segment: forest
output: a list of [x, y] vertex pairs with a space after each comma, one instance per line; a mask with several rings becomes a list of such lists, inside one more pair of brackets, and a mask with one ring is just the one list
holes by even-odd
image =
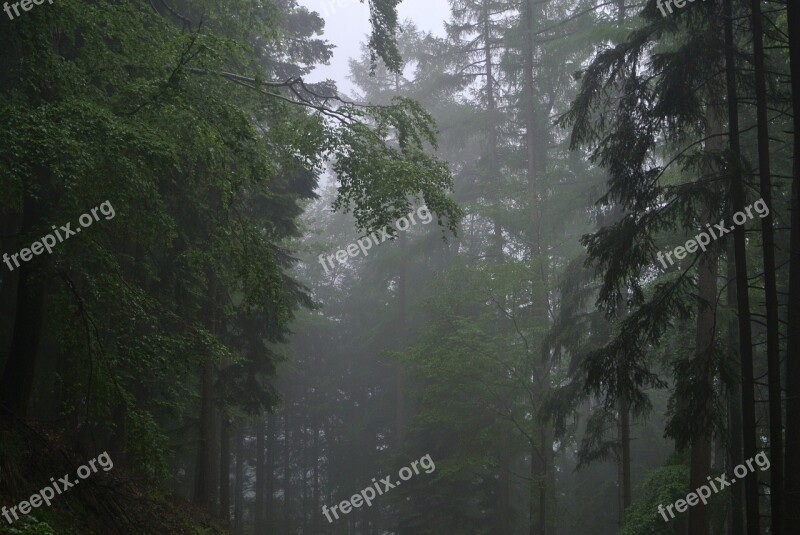
[[[287, 0], [25, 0], [3, 3], [0, 32], [0, 534], [425, 535], [792, 535], [800, 530], [800, 0], [433, 0], [402, 18], [400, 0], [322, 3]], [[368, 8], [360, 49], [336, 79], [317, 74], [340, 52], [324, 33], [333, 16], [354, 19]], [[439, 33], [422, 28], [440, 3], [448, 14]]]

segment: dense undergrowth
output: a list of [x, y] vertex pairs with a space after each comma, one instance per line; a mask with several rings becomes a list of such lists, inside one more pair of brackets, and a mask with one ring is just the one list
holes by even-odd
[[[203, 511], [179, 497], [169, 495], [153, 484], [144, 482], [134, 474], [127, 473], [123, 468], [116, 466], [107, 472], [101, 470], [54, 498], [51, 506], [42, 505], [11, 524], [0, 516], [0, 534], [53, 535], [164, 534], [222, 534], [228, 532], [220, 527]], [[51, 478], [57, 479], [66, 474], [75, 474], [78, 467], [101, 452], [81, 451], [91, 449], [66, 443], [61, 436], [38, 426], [31, 426], [0, 413], [0, 506], [9, 509], [51, 484]]]

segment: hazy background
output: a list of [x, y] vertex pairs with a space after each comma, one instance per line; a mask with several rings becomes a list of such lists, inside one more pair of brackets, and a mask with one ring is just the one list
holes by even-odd
[[[353, 0], [298, 0], [299, 4], [319, 13], [325, 21], [324, 38], [336, 46], [330, 65], [318, 67], [309, 78], [312, 81], [318, 81], [328, 78], [335, 80], [340, 90], [348, 94], [352, 92], [353, 86], [347, 78], [348, 72], [348, 60], [359, 55], [360, 43], [365, 42], [370, 29], [368, 4]], [[429, 31], [440, 36], [444, 35], [444, 21], [449, 17], [449, 3], [445, 0], [403, 0], [398, 7], [399, 20], [411, 19], [421, 31]]]

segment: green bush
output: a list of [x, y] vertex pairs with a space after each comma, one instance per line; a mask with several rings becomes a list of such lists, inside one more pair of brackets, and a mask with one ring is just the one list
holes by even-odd
[[670, 465], [653, 470], [642, 484], [642, 496], [626, 510], [623, 527], [620, 531], [620, 535], [672, 535], [685, 532], [686, 514], [680, 515], [666, 522], [658, 512], [658, 505], [666, 506], [685, 496], [688, 492], [689, 480], [689, 468], [684, 465]]

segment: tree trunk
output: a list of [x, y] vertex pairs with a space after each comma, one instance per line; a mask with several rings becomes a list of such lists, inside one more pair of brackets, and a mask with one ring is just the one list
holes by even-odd
[[[541, 163], [537, 159], [537, 147], [535, 97], [533, 72], [534, 38], [534, 6], [540, 3], [536, 0], [525, 0], [523, 12], [524, 43], [523, 50], [523, 100], [522, 104], [525, 121], [526, 171], [528, 189], [529, 209], [530, 252], [532, 263], [540, 265], [540, 270], [533, 275], [534, 293], [534, 303], [546, 303], [546, 293], [543, 263], [537, 261], [541, 253], [541, 235], [540, 208], [537, 172]], [[534, 426], [534, 436], [539, 440], [538, 448], [532, 443], [530, 535], [545, 535], [547, 522], [547, 449], [552, 446], [547, 441], [547, 433], [542, 424], [538, 423]], [[539, 388], [546, 388], [549, 375], [538, 360], [532, 364], [532, 375]], [[545, 328], [546, 318], [543, 307], [534, 311], [532, 321], [535, 328]], [[535, 512], [536, 522], [533, 521], [534, 509], [539, 509]]]
[[[800, 178], [797, 173], [800, 168], [800, 125], [798, 119], [800, 115], [800, 103], [795, 99], [795, 148], [794, 175], [791, 194], [792, 204], [790, 215], [791, 219], [791, 247], [788, 307], [787, 359], [786, 370], [786, 400], [785, 489], [785, 527], [796, 526], [800, 523]], [[791, 61], [800, 63], [800, 49], [797, 58]], [[800, 82], [797, 89], [800, 95]], [[797, 21], [800, 25], [800, 13]], [[800, 10], [798, 7], [789, 9]]]
[[[489, 2], [485, 0], [482, 4], [481, 20], [483, 35], [483, 51], [485, 67], [485, 88], [487, 100], [487, 119], [485, 133], [487, 145], [483, 155], [483, 167], [487, 175], [483, 185], [492, 210], [500, 213], [499, 195], [500, 187], [498, 183], [500, 176], [498, 169], [498, 138], [496, 121], [497, 117], [494, 82], [493, 78], [494, 74], [491, 44], [491, 26]], [[504, 429], [499, 451], [497, 510], [498, 535], [511, 535], [511, 501], [510, 478], [511, 463], [510, 434]], [[493, 219], [493, 240], [491, 258], [494, 264], [499, 265], [503, 262], [504, 243], [500, 221], [496, 215]], [[505, 326], [503, 314], [498, 310], [497, 323], [499, 332], [504, 332]], [[505, 308], [504, 295], [499, 295], [501, 309]]]
[[283, 530], [286, 535], [292, 534], [293, 530], [291, 524], [291, 505], [292, 497], [291, 474], [290, 467], [291, 469], [290, 456], [291, 452], [289, 406], [287, 406], [284, 412], [284, 446], [283, 451], [284, 455], [283, 462], [284, 507], [283, 515], [284, 523]]
[[772, 209], [768, 119], [767, 114], [767, 95], [763, 45], [763, 28], [760, 0], [750, 0], [753, 32], [753, 47], [757, 112], [757, 126], [760, 194], [770, 211], [761, 219], [766, 315], [770, 442], [770, 495], [771, 535], [780, 535], [784, 534], [783, 517], [784, 484], [783, 479], [783, 441], [781, 385], [780, 376], [780, 353], [778, 300], [775, 261], [775, 250]]
[[539, 212], [537, 186], [536, 132], [534, 100], [533, 59], [534, 48], [533, 39], [534, 35], [533, 4], [536, 0], [524, 0], [525, 38], [523, 74], [523, 101], [526, 135], [526, 172], [528, 184], [528, 192], [530, 205], [531, 231], [531, 250], [535, 253], [539, 253]]
[[[736, 279], [741, 378], [743, 453], [745, 458], [753, 458], [756, 453], [756, 442], [755, 438], [756, 426], [752, 340], [748, 287], [748, 277], [744, 226], [734, 225], [734, 252], [736, 268]], [[725, 31], [725, 49], [726, 77], [730, 151], [734, 161], [730, 162], [732, 172], [731, 181], [731, 201], [733, 213], [744, 209], [744, 187], [741, 169], [741, 155], [739, 137], [739, 130], [732, 16], [732, 0], [723, 0]], [[758, 482], [756, 477], [747, 477], [744, 482], [747, 529], [747, 535], [759, 535], [759, 519]]]
[[[530, 456], [531, 454], [529, 477], [529, 508], [528, 531], [529, 535], [544, 535], [537, 520], [541, 511], [538, 492], [540, 481], [544, 476], [544, 463], [542, 457], [542, 450], [534, 443], [530, 443]], [[532, 436], [536, 437], [539, 431], [534, 427]]]
[[311, 509], [313, 521], [312, 528], [314, 535], [320, 532], [319, 527], [320, 515], [320, 495], [319, 472], [319, 459], [320, 455], [319, 448], [319, 430], [317, 427], [317, 417], [315, 416], [312, 424], [313, 434], [312, 448], [313, 462], [313, 488]]
[[[307, 422], [306, 416], [307, 412], [303, 410], [303, 415], [302, 424], [300, 428], [299, 445], [301, 454], [300, 481], [302, 499], [300, 508], [302, 516], [301, 522], [302, 528], [302, 533], [308, 533], [308, 527], [307, 521], [308, 515], [308, 486], [307, 482], [308, 466]], [[307, 399], [305, 396], [301, 401], [302, 406], [307, 407], [306, 403]]]
[[[699, 367], [698, 373], [703, 375], [697, 379], [702, 382], [703, 395], [707, 395], [708, 399], [701, 414], [696, 415], [702, 422], [698, 436], [693, 437], [690, 462], [690, 488], [695, 489], [707, 483], [707, 479], [710, 475], [711, 451], [713, 428], [712, 407], [714, 392], [714, 382], [715, 368], [713, 360], [714, 331], [716, 322], [715, 311], [716, 306], [718, 253], [716, 247], [712, 247], [700, 258], [698, 270], [698, 311], [696, 325], [695, 357]], [[689, 509], [689, 534], [704, 535], [709, 533], [709, 507], [701, 502]]]
[[236, 444], [235, 490], [234, 493], [234, 531], [236, 535], [242, 535], [244, 531], [243, 515], [244, 511], [244, 447], [245, 427], [243, 421], [238, 421], [236, 428], [235, 438]]
[[[624, 522], [625, 511], [631, 504], [631, 469], [630, 464], [631, 460], [630, 449], [630, 405], [625, 397], [620, 396], [620, 422], [619, 431], [621, 447], [621, 452], [619, 472], [619, 485], [618, 524], [621, 529]], [[623, 29], [626, 16], [626, 5], [625, 0], [617, 0], [616, 5], [617, 10], [616, 17], [617, 28]], [[614, 219], [614, 215], [621, 217], [622, 210], [616, 204], [609, 213], [610, 219]], [[615, 98], [619, 99], [623, 92], [618, 82], [614, 88]], [[624, 307], [620, 306], [617, 312], [618, 317], [623, 315], [627, 312]]]
[[[499, 194], [500, 188], [498, 182], [500, 178], [498, 167], [498, 152], [497, 113], [493, 75], [494, 75], [491, 43], [492, 37], [489, 0], [484, 0], [482, 7], [482, 15], [484, 47], [484, 58], [486, 74], [485, 88], [487, 96], [487, 114], [486, 133], [488, 148], [484, 157], [488, 159], [485, 166], [488, 175], [485, 184], [487, 190], [487, 197], [491, 203], [493, 209], [499, 212]], [[501, 263], [503, 258], [503, 244], [502, 227], [497, 217], [493, 217], [493, 229], [495, 262]]]
[[214, 465], [213, 458], [213, 429], [215, 424], [213, 407], [214, 403], [213, 383], [214, 379], [213, 364], [209, 359], [202, 365], [200, 426], [197, 457], [195, 480], [195, 493], [194, 502], [207, 510], [212, 512], [213, 482], [212, 474]]
[[620, 465], [619, 476], [620, 501], [618, 515], [618, 521], [620, 528], [623, 524], [625, 511], [631, 504], [631, 463], [630, 440], [630, 415], [629, 404], [624, 399], [620, 399], [620, 406], [619, 433], [621, 455], [619, 461]]
[[510, 506], [510, 468], [509, 435], [506, 430], [501, 430], [502, 436], [500, 440], [499, 449], [498, 483], [497, 518], [498, 522], [497, 531], [498, 535], [511, 535]]
[[[695, 359], [698, 371], [696, 391], [707, 398], [700, 413], [695, 416], [701, 424], [695, 427], [700, 431], [692, 437], [690, 459], [690, 488], [696, 488], [707, 483], [707, 479], [710, 475], [711, 450], [714, 427], [713, 411], [715, 367], [713, 355], [716, 321], [717, 278], [719, 255], [719, 244], [711, 244], [706, 251], [700, 254], [698, 269], [698, 292], [695, 343]], [[723, 132], [721, 123], [722, 103], [712, 94], [706, 108], [706, 138], [704, 153], [703, 175], [709, 177], [717, 177], [720, 172], [717, 160], [723, 152], [722, 136]], [[702, 502], [689, 509], [688, 521], [690, 534], [707, 535], [710, 531], [708, 506]], [[705, 206], [702, 212], [702, 221], [711, 221], [718, 215], [717, 210]]]
[[[405, 346], [407, 338], [406, 326], [407, 268], [407, 237], [404, 232], [400, 232], [399, 238], [400, 256], [398, 282], [398, 321], [396, 327], [398, 338], [397, 350], [402, 350]], [[398, 361], [396, 365], [396, 441], [397, 451], [402, 452], [405, 445], [407, 411], [406, 400], [407, 396], [406, 389], [406, 371], [402, 362]], [[395, 74], [395, 90], [399, 95], [400, 89], [399, 74]]]
[[[13, 334], [8, 356], [0, 381], [0, 403], [22, 419], [26, 419], [32, 394], [40, 346], [45, 306], [45, 286], [44, 273], [41, 267], [44, 260], [39, 258], [28, 262], [22, 262], [18, 269], [19, 275], [16, 297]], [[26, 196], [23, 205], [23, 213], [20, 234], [25, 235], [30, 232], [40, 217], [41, 208], [38, 201]]]
[[264, 472], [265, 444], [265, 415], [260, 413], [257, 419], [255, 428], [256, 438], [256, 452], [255, 456], [256, 464], [255, 494], [254, 517], [254, 524], [256, 533], [261, 533], [264, 529], [264, 490], [265, 476]]
[[538, 499], [539, 503], [538, 530], [542, 535], [547, 535], [547, 485], [549, 473], [551, 466], [549, 466], [549, 461], [551, 457], [550, 452], [552, 444], [549, 440], [547, 430], [543, 424], [539, 424], [539, 439], [541, 444], [542, 464], [540, 478], [538, 484]]
[[785, 473], [786, 526], [797, 526], [800, 522], [800, 5], [794, 1], [787, 2], [788, 31], [793, 111], [793, 143], [792, 198], [790, 207], [791, 233], [789, 279], [788, 316], [786, 370], [786, 428]]
[[274, 501], [274, 475], [276, 456], [276, 435], [277, 431], [276, 427], [277, 419], [274, 414], [269, 414], [268, 418], [267, 433], [267, 449], [265, 473], [266, 479], [266, 485], [265, 496], [266, 500], [265, 507], [266, 514], [265, 529], [265, 533], [273, 533], [276, 529], [276, 523]]
[[220, 417], [220, 464], [219, 477], [220, 489], [219, 493], [220, 497], [220, 518], [224, 526], [230, 526], [230, 422], [226, 416]]
[[[0, 286], [0, 317], [5, 318], [0, 328], [0, 374], [4, 368], [8, 357], [8, 347], [13, 337], [14, 321], [16, 306], [16, 298], [18, 290], [19, 274], [18, 268], [11, 272], [5, 272], [5, 266], [3, 266], [4, 272]], [[16, 249], [15, 241], [12, 237], [19, 233], [20, 221], [19, 215], [9, 212], [0, 215], [0, 246], [4, 252]], [[61, 401], [67, 401], [64, 393], [66, 389], [62, 379], [61, 388]], [[62, 358], [62, 367], [64, 361]]]
[[788, 20], [789, 36], [789, 63], [792, 75], [793, 132], [792, 199], [790, 208], [791, 226], [791, 249], [789, 263], [789, 308], [787, 317], [786, 370], [786, 526], [797, 526], [800, 521], [800, 33], [796, 32], [800, 25], [800, 5], [796, 2], [787, 2], [786, 8]]
[[[728, 385], [727, 399], [729, 439], [728, 444], [728, 458], [725, 472], [730, 475], [735, 467], [743, 463], [742, 448], [742, 423], [740, 387], [735, 381]], [[730, 493], [730, 505], [728, 519], [728, 535], [743, 535], [745, 522], [743, 507], [744, 499], [741, 485], [733, 485], [728, 489]], [[734, 251], [733, 243], [729, 242], [727, 248], [727, 304], [730, 309], [734, 309], [737, 301], [736, 297]], [[736, 321], [732, 318], [728, 322], [728, 341], [729, 353], [738, 363], [739, 353], [737, 344], [738, 330]]]

